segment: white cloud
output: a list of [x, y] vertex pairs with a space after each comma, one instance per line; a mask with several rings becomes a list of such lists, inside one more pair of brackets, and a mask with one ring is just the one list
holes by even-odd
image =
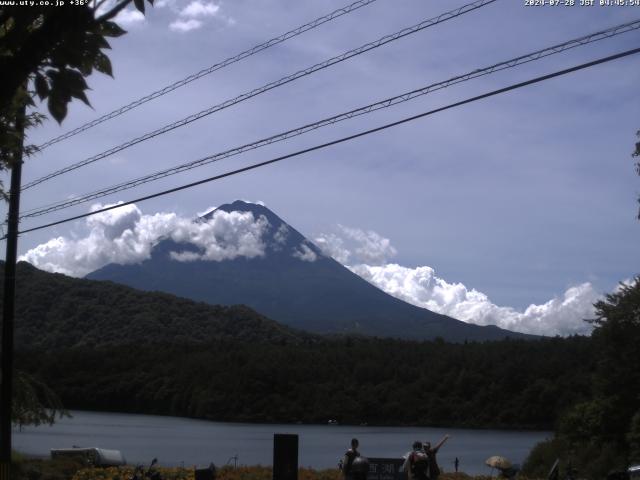
[[385, 263], [390, 258], [394, 257], [397, 253], [396, 249], [392, 246], [390, 240], [372, 231], [365, 231], [360, 229], [347, 227], [338, 224], [338, 234], [334, 233], [320, 235], [313, 240], [326, 254], [331, 256], [337, 261], [343, 264], [349, 263], [353, 259], [353, 263], [362, 263], [370, 265], [380, 265]]
[[354, 252], [357, 258], [363, 263], [371, 265], [377, 265], [385, 263], [388, 259], [394, 257], [397, 253], [396, 249], [392, 246], [389, 239], [385, 238], [373, 231], [364, 231], [359, 229], [346, 227], [341, 225], [339, 227], [346, 237], [359, 243]]
[[555, 335], [588, 334], [592, 327], [584, 319], [593, 318], [594, 313], [593, 304], [601, 298], [589, 282], [568, 288], [561, 297], [556, 297], [541, 305], [530, 305], [522, 313], [510, 307], [503, 307], [493, 304], [485, 294], [474, 289], [469, 289], [461, 283], [450, 283], [436, 276], [434, 270], [427, 266], [408, 268], [393, 263], [382, 266], [356, 265], [348, 268], [371, 283], [391, 295], [414, 305], [470, 323], [482, 325], [495, 325], [509, 330], [540, 335]]
[[[75, 276], [82, 276], [109, 263], [131, 264], [141, 262], [149, 257], [153, 246], [162, 238], [170, 238], [179, 243], [188, 242], [199, 248], [199, 253], [174, 252], [172, 258], [182, 261], [203, 260], [218, 261], [240, 257], [251, 258], [264, 255], [265, 245], [261, 239], [270, 225], [263, 215], [256, 219], [251, 212], [217, 212], [206, 222], [195, 222], [172, 213], [160, 213], [144, 216], [136, 205], [128, 205], [89, 217], [86, 222], [89, 231], [86, 236], [78, 238], [59, 237], [33, 248], [20, 258], [44, 270]], [[92, 210], [100, 209], [102, 205], [95, 205]]]
[[203, 24], [201, 21], [195, 19], [183, 20], [178, 19], [169, 24], [169, 29], [173, 31], [184, 33], [201, 28]]
[[143, 23], [145, 20], [145, 16], [140, 11], [129, 8], [123, 10], [115, 17], [115, 21], [119, 24], [126, 26], [131, 26], [137, 24]]
[[319, 256], [315, 253], [307, 244], [303, 243], [293, 252], [292, 256], [306, 262], [315, 262]]
[[160, 8], [168, 7], [173, 13], [177, 15], [169, 25], [170, 30], [182, 33], [188, 32], [202, 28], [207, 20], [214, 18], [219, 22], [232, 26], [236, 21], [221, 13], [221, 6], [211, 1], [193, 0], [187, 3], [176, 0], [160, 0], [155, 4]]
[[289, 235], [289, 229], [285, 223], [281, 223], [273, 237], [277, 247], [281, 248], [282, 246], [286, 244], [287, 239]]
[[190, 3], [183, 9], [180, 11], [179, 15], [185, 17], [190, 18], [194, 18], [215, 16], [218, 12], [220, 8], [219, 6], [212, 3], [205, 3], [198, 0], [195, 0]]
[[217, 206], [211, 206], [200, 212], [198, 212], [196, 213], [197, 217], [201, 217], [206, 215], [211, 212], [217, 208]]
[[335, 260], [344, 265], [348, 264], [351, 256], [351, 251], [346, 248], [344, 240], [335, 234], [331, 233], [332, 234], [321, 234], [314, 239], [314, 243], [326, 254], [334, 258]]
[[434, 269], [427, 266], [411, 268], [392, 263], [383, 263], [387, 257], [397, 254], [389, 240], [375, 233], [339, 226], [344, 237], [335, 234], [321, 235], [314, 241], [322, 250], [363, 278], [387, 293], [408, 303], [470, 323], [482, 325], [494, 325], [514, 331], [544, 335], [588, 334], [592, 327], [583, 320], [594, 316], [593, 304], [601, 298], [589, 282], [568, 288], [562, 296], [554, 298], [541, 305], [530, 305], [522, 313], [510, 307], [501, 307], [491, 302], [487, 295], [474, 289], [470, 289], [461, 283], [450, 283], [436, 276]]
[[[145, 15], [133, 8], [125, 8], [117, 14], [114, 20], [119, 24], [125, 27], [129, 27], [134, 25], [143, 23], [145, 20]], [[112, 9], [116, 4], [116, 0], [106, 0], [97, 10], [97, 14], [101, 15]]]

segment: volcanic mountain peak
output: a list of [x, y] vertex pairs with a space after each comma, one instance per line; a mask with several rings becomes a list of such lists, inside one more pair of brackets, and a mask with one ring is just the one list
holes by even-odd
[[264, 259], [268, 258], [271, 262], [314, 262], [320, 260], [333, 260], [323, 254], [321, 250], [300, 233], [263, 205], [238, 200], [232, 203], [222, 205], [195, 219], [191, 228], [181, 228], [160, 239], [151, 251], [151, 258], [155, 261], [165, 261], [191, 262], [202, 260], [206, 261], [223, 262], [231, 260]]
[[383, 292], [328, 256], [300, 233], [263, 205], [241, 201], [221, 206], [197, 219], [202, 227], [185, 233], [173, 233], [154, 247], [150, 258], [136, 265], [108, 265], [90, 274], [88, 278], [99, 280], [110, 280], [145, 290], [157, 290], [208, 303], [225, 305], [244, 304], [272, 319], [300, 329], [321, 333], [350, 333], [418, 339], [442, 338], [453, 341], [501, 339], [508, 336], [521, 337], [525, 336], [494, 327], [482, 327], [465, 323], [406, 303]]

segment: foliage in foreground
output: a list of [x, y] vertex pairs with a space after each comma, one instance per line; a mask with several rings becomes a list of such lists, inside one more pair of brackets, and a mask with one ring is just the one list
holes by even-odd
[[[72, 480], [127, 480], [133, 477], [134, 470], [134, 466], [127, 466], [123, 467], [95, 468], [87, 468], [79, 470], [74, 476]], [[216, 480], [272, 480], [272, 468], [260, 466], [234, 468], [226, 466], [218, 470]], [[306, 468], [300, 468], [298, 476], [298, 480], [341, 480], [340, 472], [336, 469], [318, 470], [314, 470]], [[193, 468], [176, 468], [158, 467], [153, 470], [159, 472], [163, 480], [194, 480], [195, 477]]]
[[[240, 467], [236, 469], [229, 467], [224, 467], [218, 471], [217, 480], [272, 480], [272, 467], [254, 466], [252, 467]], [[72, 480], [129, 480], [133, 473], [133, 467], [123, 467], [117, 468], [113, 467], [105, 469], [91, 468], [78, 471]], [[300, 468], [298, 472], [298, 480], [342, 480], [341, 472], [336, 469], [317, 470], [306, 468]], [[194, 480], [194, 470], [183, 468], [157, 468], [163, 480]], [[439, 480], [490, 480], [491, 477], [482, 476], [472, 477], [462, 473], [447, 473], [440, 475]]]
[[555, 439], [540, 444], [535, 447], [523, 468], [526, 473], [532, 475], [546, 474], [556, 458], [560, 459], [565, 470], [574, 469], [579, 477], [604, 478], [609, 472], [625, 470], [630, 464], [640, 464], [640, 356], [638, 352], [640, 345], [640, 276], [631, 283], [620, 285], [619, 289], [596, 304], [595, 329], [592, 336], [594, 351], [597, 360], [589, 398], [577, 403], [560, 418]]
[[21, 455], [14, 452], [12, 456], [11, 475], [11, 480], [70, 480], [84, 465], [77, 459], [61, 458], [53, 460], [45, 459], [36, 459], [26, 458]]
[[[27, 459], [15, 454], [12, 475], [12, 480], [131, 480], [134, 470], [133, 466], [101, 468], [87, 468], [75, 459], [67, 459], [45, 460]], [[229, 465], [218, 469], [216, 480], [272, 480], [272, 467], [257, 466], [233, 468]], [[298, 480], [342, 480], [341, 472], [336, 469], [315, 470], [310, 468], [300, 468], [298, 472]], [[155, 469], [160, 473], [162, 480], [195, 480], [194, 468], [159, 467]], [[438, 479], [443, 480], [496, 480], [486, 476], [470, 476], [464, 473], [443, 473]], [[519, 480], [528, 480], [520, 475]]]

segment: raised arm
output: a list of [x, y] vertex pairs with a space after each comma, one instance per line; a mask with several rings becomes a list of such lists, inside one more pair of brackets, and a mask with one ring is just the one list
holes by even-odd
[[434, 451], [438, 451], [439, 449], [450, 437], [447, 433], [433, 449]]

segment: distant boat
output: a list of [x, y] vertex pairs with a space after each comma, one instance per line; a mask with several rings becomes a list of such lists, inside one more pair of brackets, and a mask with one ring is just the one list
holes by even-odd
[[331, 425], [338, 425], [338, 421], [334, 419], [330, 419], [329, 421], [328, 419], [328, 424]]

